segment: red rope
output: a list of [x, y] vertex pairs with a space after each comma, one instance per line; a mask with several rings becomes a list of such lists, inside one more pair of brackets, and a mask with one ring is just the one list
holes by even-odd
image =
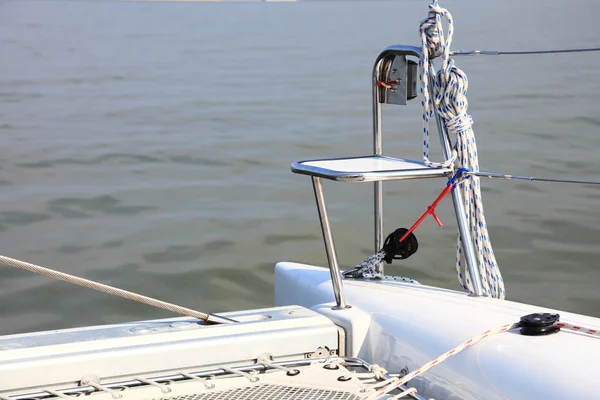
[[427, 209], [415, 223], [411, 227], [399, 240], [400, 243], [421, 224], [428, 215], [431, 215], [439, 226], [442, 227], [443, 225], [441, 221], [435, 213], [435, 209], [441, 201], [457, 184], [450, 184], [444, 189], [431, 205], [427, 207]]

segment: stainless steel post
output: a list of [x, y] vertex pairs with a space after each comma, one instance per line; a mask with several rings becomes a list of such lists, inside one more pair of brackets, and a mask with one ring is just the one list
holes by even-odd
[[[372, 95], [373, 101], [373, 151], [375, 155], [382, 155], [382, 129], [381, 125], [382, 119], [382, 114], [381, 105], [378, 100], [378, 88], [377, 83], [381, 74], [380, 69], [383, 61], [379, 60], [375, 64], [372, 78], [373, 80], [372, 85], [373, 91]], [[379, 181], [374, 182], [374, 222], [375, 252], [379, 251], [383, 244], [384, 239], [383, 226], [383, 182]], [[384, 273], [384, 267], [382, 262], [379, 266], [381, 272]]]
[[[467, 217], [465, 213], [464, 204], [464, 200], [458, 187], [454, 187], [452, 191], [452, 196], [457, 222], [468, 270], [473, 284], [474, 295], [479, 296], [483, 296], [483, 289], [476, 256], [468, 225]], [[444, 157], [447, 161], [452, 155], [452, 150], [449, 136], [445, 128], [444, 124], [437, 111], [434, 111], [435, 116], [442, 146]], [[435, 74], [435, 70], [432, 61], [430, 64], [430, 71], [429, 94], [431, 99], [434, 99], [433, 87]]]
[[[384, 79], [384, 72], [386, 63], [393, 63], [393, 59], [398, 56], [404, 57], [409, 56], [420, 58], [421, 50], [415, 46], [394, 45], [386, 48], [379, 54], [374, 64], [372, 74], [372, 90], [373, 112], [373, 151], [374, 155], [379, 156], [383, 155], [382, 148], [382, 107], [380, 102], [379, 93], [380, 88], [378, 84], [380, 80]], [[380, 250], [384, 242], [383, 211], [383, 182], [378, 181], [374, 183], [374, 243], [376, 252]], [[379, 269], [384, 274], [384, 263], [379, 263]]]
[[347, 308], [344, 296], [342, 278], [338, 263], [333, 237], [330, 226], [323, 194], [321, 179], [314, 176], [312, 178], [313, 185], [324, 241], [331, 277], [334, 294], [336, 300], [337, 308], [342, 309]]

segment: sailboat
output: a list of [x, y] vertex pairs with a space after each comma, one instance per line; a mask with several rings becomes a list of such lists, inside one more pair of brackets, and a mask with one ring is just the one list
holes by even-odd
[[[433, 3], [428, 18], [421, 25], [422, 46], [395, 45], [385, 48], [376, 58], [371, 76], [373, 103], [373, 153], [354, 157], [305, 160], [291, 164], [292, 172], [311, 178], [328, 261], [328, 267], [289, 262], [276, 263], [274, 307], [215, 314], [203, 313], [5, 257], [0, 258], [2, 263], [173, 311], [185, 315], [181, 317], [0, 336], [0, 400], [55, 400], [86, 396], [98, 400], [122, 399], [199, 400], [234, 399], [525, 399], [598, 398], [600, 391], [595, 365], [600, 359], [600, 318], [506, 300], [503, 281], [492, 251], [483, 211], [479, 175], [505, 179], [523, 178], [479, 171], [471, 117], [467, 114], [466, 77], [455, 65], [450, 48], [452, 25], [450, 12]], [[385, 264], [413, 256], [418, 250], [417, 227], [425, 218], [434, 217], [437, 204], [452, 197], [458, 230], [456, 267], [461, 290], [449, 290], [385, 274]], [[341, 271], [324, 195], [323, 181], [374, 185], [374, 254], [353, 268]], [[386, 236], [382, 196], [384, 181], [438, 179], [441, 193], [410, 228], [397, 228]], [[424, 148], [422, 160], [384, 155], [382, 136], [382, 104], [404, 105], [411, 101], [422, 101]], [[432, 161], [429, 152], [430, 126], [435, 126], [443, 151], [443, 161]], [[449, 20], [448, 36], [443, 36], [442, 19]], [[443, 59], [437, 71], [433, 63], [436, 57]]]

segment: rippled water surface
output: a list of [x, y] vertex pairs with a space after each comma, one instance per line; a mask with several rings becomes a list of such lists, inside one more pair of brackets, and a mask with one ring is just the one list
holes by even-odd
[[[298, 159], [366, 154], [371, 150], [370, 79], [371, 64], [381, 48], [392, 43], [417, 44], [417, 25], [427, 12], [426, 1], [269, 4], [259, 3], [229, 4], [0, 0], [0, 133], [4, 144], [0, 162], [0, 247], [3, 254], [206, 311], [215, 312], [272, 305], [274, 263], [283, 260], [326, 264], [309, 178], [290, 174], [289, 164]], [[456, 61], [469, 75], [469, 109], [475, 121], [482, 170], [527, 175], [600, 180], [599, 145], [600, 53], [551, 56], [462, 58]], [[600, 316], [599, 222], [600, 187], [485, 181], [485, 207], [491, 236], [510, 299]], [[539, 49], [599, 45], [593, 1], [546, 1], [541, 14], [539, 1], [489, 1], [443, 1], [454, 14], [456, 25], [454, 48]], [[167, 316], [164, 312], [0, 265], [0, 334]], [[341, 264], [349, 267], [372, 252], [371, 185], [325, 184]], [[450, 202], [444, 202], [438, 214], [447, 224], [440, 229], [430, 220], [418, 229], [419, 251], [412, 259], [388, 268], [393, 273], [411, 276], [428, 284], [458, 289], [454, 269], [454, 228]], [[411, 225], [444, 186], [443, 181], [386, 183], [387, 228]], [[385, 107], [385, 154], [419, 158], [421, 142], [419, 103], [403, 107]]]

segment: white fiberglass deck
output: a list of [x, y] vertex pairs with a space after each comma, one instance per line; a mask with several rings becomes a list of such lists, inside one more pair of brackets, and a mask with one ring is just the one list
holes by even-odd
[[292, 164], [291, 170], [296, 173], [340, 181], [355, 182], [367, 182], [391, 180], [411, 179], [433, 177], [445, 177], [453, 171], [449, 168], [430, 168], [420, 161], [373, 155], [360, 157], [313, 160], [303, 161]]
[[[360, 359], [345, 357], [345, 333], [328, 318], [314, 311], [299, 306], [286, 306], [273, 308], [223, 314], [239, 322], [234, 324], [208, 325], [191, 318], [176, 318], [4, 336], [0, 338], [0, 400], [57, 400], [89, 395], [98, 400], [239, 400], [296, 399], [331, 400], [389, 399], [407, 388], [402, 387], [382, 397], [378, 394], [381, 385], [391, 378], [386, 372]], [[407, 391], [408, 399], [425, 400], [411, 391]]]
[[72, 386], [81, 380], [84, 375], [93, 374], [102, 380], [128, 376], [163, 375], [204, 366], [253, 364], [259, 354], [268, 353], [278, 360], [295, 360], [322, 349], [328, 350], [326, 356], [339, 355], [340, 331], [329, 319], [305, 308], [292, 306], [222, 314], [236, 320], [237, 324], [213, 325], [199, 324], [197, 319], [179, 318], [133, 322], [120, 324], [11, 335], [0, 337], [0, 398], [12, 395], [11, 391], [30, 392], [39, 387]]
[[[327, 316], [346, 331], [346, 356], [360, 358], [394, 372], [400, 371], [404, 368], [413, 371], [463, 342], [490, 329], [519, 321], [521, 316], [539, 312], [559, 313], [562, 321], [600, 331], [600, 319], [543, 307], [484, 297], [471, 297], [466, 293], [428, 286], [394, 281], [343, 280], [344, 287], [350, 308], [342, 310], [332, 309], [334, 299], [329, 271], [324, 268], [294, 263], [277, 263], [275, 277], [275, 297], [277, 305], [296, 304], [312, 309]], [[417, 388], [420, 395], [427, 398], [444, 399], [528, 400], [533, 399], [597, 399], [600, 392], [600, 381], [595, 366], [600, 358], [600, 339], [584, 333], [565, 330], [552, 335], [532, 336], [521, 335], [517, 329], [489, 337], [410, 381], [408, 386]]]

